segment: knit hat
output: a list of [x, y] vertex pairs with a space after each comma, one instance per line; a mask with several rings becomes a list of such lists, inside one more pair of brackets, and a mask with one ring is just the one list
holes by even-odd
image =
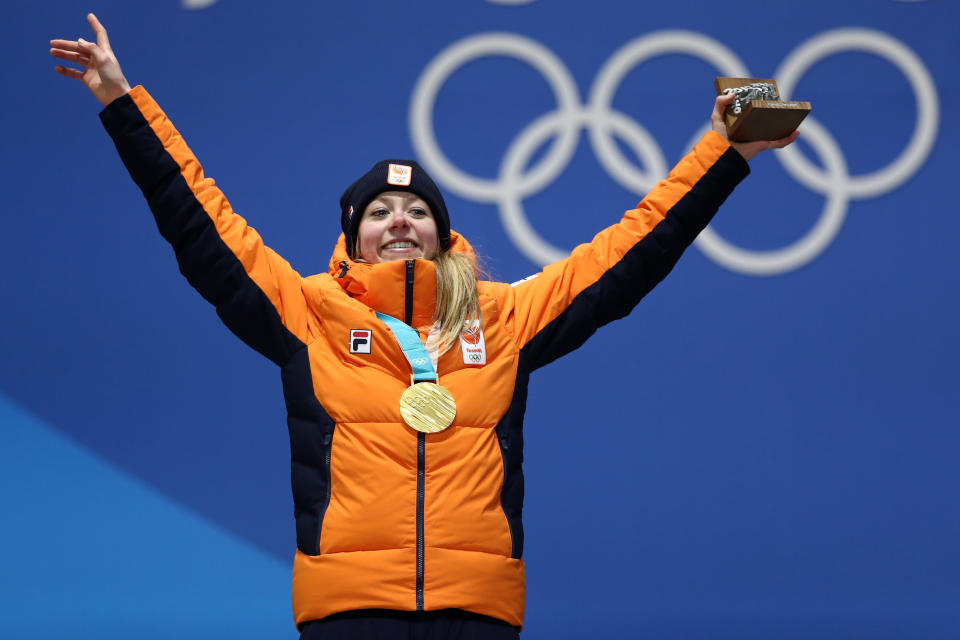
[[341, 213], [341, 226], [345, 237], [347, 250], [352, 257], [356, 246], [358, 228], [365, 208], [378, 194], [388, 191], [405, 191], [414, 193], [427, 203], [433, 215], [437, 228], [440, 250], [449, 249], [450, 241], [450, 227], [449, 216], [442, 196], [436, 184], [416, 161], [401, 159], [387, 159], [379, 162], [346, 189], [340, 199]]

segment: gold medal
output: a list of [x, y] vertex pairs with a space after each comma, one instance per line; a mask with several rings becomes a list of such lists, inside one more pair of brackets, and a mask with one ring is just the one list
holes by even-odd
[[403, 393], [400, 400], [400, 413], [406, 424], [418, 431], [425, 433], [436, 433], [444, 430], [451, 425], [456, 414], [456, 405], [453, 397], [448, 391], [438, 384], [430, 382], [422, 382], [409, 386]]

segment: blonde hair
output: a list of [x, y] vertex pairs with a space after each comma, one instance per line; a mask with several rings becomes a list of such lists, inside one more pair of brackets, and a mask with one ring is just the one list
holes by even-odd
[[434, 258], [437, 286], [436, 305], [433, 320], [440, 325], [439, 351], [441, 355], [451, 349], [459, 340], [459, 336], [464, 329], [481, 322], [481, 314], [477, 284], [478, 272], [475, 258], [462, 253], [458, 253], [447, 250], [440, 253]]
[[[448, 249], [440, 252], [431, 260], [435, 263], [437, 288], [435, 309], [432, 321], [440, 326], [438, 345], [440, 356], [450, 350], [458, 341], [462, 331], [471, 326], [480, 324], [482, 320], [477, 283], [478, 275], [484, 271], [476, 263], [476, 258], [463, 253], [453, 252]], [[354, 247], [353, 256], [359, 256], [359, 238]], [[364, 262], [361, 258], [352, 258]]]

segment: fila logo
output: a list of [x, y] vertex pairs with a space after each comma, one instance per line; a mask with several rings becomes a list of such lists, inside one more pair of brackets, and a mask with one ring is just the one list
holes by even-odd
[[371, 354], [372, 330], [350, 329], [350, 353], [357, 354]]
[[393, 164], [388, 164], [388, 174], [387, 183], [392, 185], [403, 186], [408, 186], [411, 184], [412, 174], [412, 166]]

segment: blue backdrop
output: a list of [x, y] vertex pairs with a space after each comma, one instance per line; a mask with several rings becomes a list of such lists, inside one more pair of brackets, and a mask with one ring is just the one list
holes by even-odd
[[3, 366], [0, 370], [0, 638], [54, 638], [67, 626], [90, 638], [296, 638], [288, 597], [294, 537], [284, 413], [277, 370], [220, 326], [215, 314], [187, 285], [96, 117], [99, 106], [80, 84], [57, 76], [45, 50], [51, 37], [92, 38], [83, 16], [91, 9], [104, 21], [128, 79], [153, 93], [238, 210], [303, 274], [325, 270], [338, 229], [338, 197], [346, 185], [381, 157], [416, 156], [447, 193], [453, 226], [477, 245], [496, 279], [518, 280], [616, 220], [681, 155], [708, 119], [715, 75], [776, 76], [786, 94], [815, 105], [793, 153], [764, 154], [706, 234], [630, 317], [604, 328], [578, 352], [538, 373], [532, 381], [526, 433], [528, 601], [524, 638], [955, 638], [960, 630], [960, 512], [958, 508], [958, 212], [952, 194], [958, 138], [958, 5], [948, 0], [759, 1], [641, 3], [622, 0], [259, 2], [248, 0], [74, 3], [4, 3], [6, 78], [2, 167]]

